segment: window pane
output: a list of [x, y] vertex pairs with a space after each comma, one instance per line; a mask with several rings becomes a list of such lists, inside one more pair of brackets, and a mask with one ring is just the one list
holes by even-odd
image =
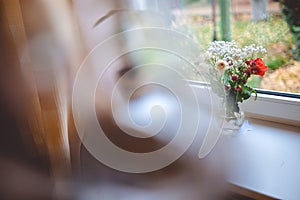
[[[295, 59], [296, 37], [290, 30], [290, 28], [282, 11], [283, 6], [279, 2], [270, 0], [231, 0], [231, 38], [236, 41], [240, 47], [247, 45], [255, 44], [264, 46], [267, 50], [268, 54], [264, 57], [264, 61], [269, 69], [263, 78], [259, 76], [253, 76], [249, 79], [248, 84], [253, 87], [270, 90], [293, 93], [300, 93], [300, 62]], [[198, 41], [204, 49], [207, 49], [213, 38], [213, 33], [212, 0], [191, 1], [182, 9], [187, 19], [190, 28], [195, 34]], [[215, 0], [216, 6], [216, 35], [218, 40], [221, 40], [220, 29], [220, 20], [218, 4], [218, 0]], [[255, 4], [252, 2], [259, 2], [262, 4]], [[265, 10], [263, 3], [266, 3]], [[196, 76], [191, 75], [193, 79]]]

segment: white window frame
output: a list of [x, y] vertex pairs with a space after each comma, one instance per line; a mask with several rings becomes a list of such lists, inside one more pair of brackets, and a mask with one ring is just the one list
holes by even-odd
[[267, 94], [263, 94], [258, 92], [256, 101], [254, 94], [250, 99], [245, 101], [241, 104], [241, 108], [245, 113], [247, 117], [255, 118], [270, 121], [286, 124], [297, 126], [300, 126], [300, 99], [292, 97], [285, 97], [274, 94], [274, 95]]
[[[240, 104], [240, 108], [245, 112], [246, 117], [259, 119], [269, 121], [286, 124], [300, 127], [300, 98], [280, 96], [275, 93], [273, 94], [264, 94], [258, 92], [256, 100], [254, 93], [250, 99], [246, 100]], [[192, 80], [188, 82], [193, 86], [201, 86], [210, 87], [209, 84], [202, 82]]]

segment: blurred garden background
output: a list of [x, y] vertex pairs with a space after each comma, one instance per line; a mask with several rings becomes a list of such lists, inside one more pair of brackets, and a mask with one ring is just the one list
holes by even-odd
[[[300, 15], [300, 10], [298, 10], [300, 4], [300, 0], [294, 0], [290, 1], [286, 0], [280, 2], [272, 0], [229, 0], [230, 18], [231, 39], [236, 41], [241, 46], [253, 44], [252, 43], [264, 46], [268, 50], [268, 55], [263, 59], [270, 69], [263, 78], [256, 76], [251, 79], [248, 84], [254, 87], [258, 88], [274, 90], [286, 92], [300, 93], [300, 87], [299, 36], [300, 29], [298, 15]], [[186, 0], [187, 3], [181, 11], [190, 27], [189, 28], [194, 34], [196, 38], [203, 48], [207, 48], [210, 43], [213, 39], [222, 40], [220, 17], [220, 11], [219, 7], [220, 1], [216, 0]], [[215, 23], [213, 21], [213, 10], [215, 10]], [[265, 8], [259, 8], [256, 6], [264, 7], [264, 5], [257, 3], [265, 3]], [[291, 12], [285, 4], [293, 8]], [[263, 12], [263, 15], [258, 16], [258, 12]], [[215, 34], [214, 31], [214, 24], [215, 24]]]

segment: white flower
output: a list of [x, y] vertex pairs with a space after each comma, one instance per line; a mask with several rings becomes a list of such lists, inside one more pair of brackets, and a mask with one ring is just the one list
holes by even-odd
[[229, 68], [229, 65], [226, 61], [222, 60], [218, 60], [216, 63], [217, 70], [218, 69], [221, 73], [221, 74], [227, 69]]

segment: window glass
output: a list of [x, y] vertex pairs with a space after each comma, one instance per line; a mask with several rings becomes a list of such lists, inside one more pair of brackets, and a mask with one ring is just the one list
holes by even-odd
[[[253, 75], [248, 81], [249, 85], [256, 88], [292, 93], [300, 93], [300, 62], [296, 59], [299, 59], [299, 49], [297, 49], [297, 43], [300, 46], [297, 41], [297, 35], [300, 31], [300, 26], [291, 25], [287, 22], [292, 22], [296, 23], [300, 20], [295, 19], [297, 16], [287, 13], [284, 6], [277, 1], [269, 0], [231, 0], [230, 11], [231, 11], [230, 22], [231, 38], [237, 42], [240, 47], [253, 44], [261, 45], [267, 49], [267, 56], [264, 57], [264, 61], [269, 69], [263, 77]], [[182, 8], [182, 12], [186, 18], [189, 29], [194, 32], [197, 40], [203, 49], [207, 49], [213, 38], [221, 40], [220, 25], [220, 12], [218, 0], [205, 0], [195, 1], [191, 0]], [[215, 2], [215, 27], [213, 21], [213, 2]], [[291, 5], [297, 8], [298, 1], [292, 1], [296, 5]], [[196, 79], [198, 78], [191, 74], [191, 78]], [[292, 16], [287, 21], [286, 16]]]

